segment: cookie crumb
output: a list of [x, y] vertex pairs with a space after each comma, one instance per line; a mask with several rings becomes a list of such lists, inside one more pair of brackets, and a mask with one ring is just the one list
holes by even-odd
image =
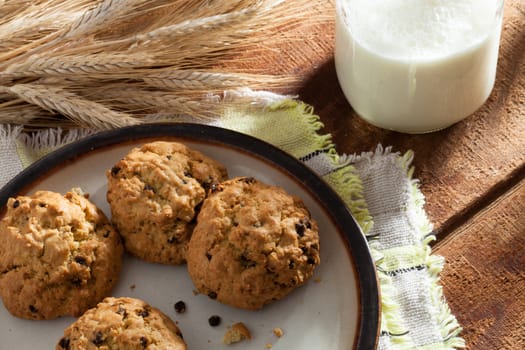
[[251, 334], [249, 330], [242, 322], [239, 322], [234, 324], [228, 329], [224, 335], [223, 340], [224, 343], [228, 345], [242, 341], [247, 339], [250, 340], [251, 338]]
[[84, 198], [89, 199], [90, 195], [90, 194], [83, 191], [82, 188], [78, 187], [75, 187], [71, 189], [71, 192], [73, 192], [79, 195], [79, 196], [83, 196]]
[[266, 343], [265, 346], [266, 349], [270, 349], [274, 346], [270, 343]]
[[133, 284], [131, 286], [130, 284], [130, 288], [129, 286], [130, 290], [133, 290], [131, 291], [135, 290], [136, 286], [137, 285]]
[[282, 329], [278, 327], [275, 327], [273, 330], [274, 335], [279, 338], [283, 336], [284, 334], [284, 333]]
[[322, 281], [320, 277], [316, 277], [314, 280], [315, 283], [320, 283]]

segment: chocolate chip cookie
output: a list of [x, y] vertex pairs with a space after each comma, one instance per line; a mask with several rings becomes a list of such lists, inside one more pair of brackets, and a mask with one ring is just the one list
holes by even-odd
[[282, 188], [265, 184], [251, 177], [238, 177], [213, 186], [208, 197], [203, 204], [188, 248], [187, 259], [189, 273], [198, 291], [226, 304], [245, 309], [260, 309], [266, 304], [282, 298], [304, 283], [313, 275], [314, 269], [320, 262], [318, 226], [301, 199], [288, 193]]
[[28, 319], [51, 319], [65, 315], [78, 316], [110, 294], [121, 269], [123, 249], [119, 236], [103, 213], [83, 195], [74, 191], [69, 192], [64, 195], [49, 191], [39, 191], [30, 196], [19, 196], [8, 200], [6, 211], [0, 223], [0, 294], [6, 307], [12, 315]]
[[157, 349], [186, 350], [187, 348], [179, 329], [172, 320], [159, 310], [139, 299], [123, 297], [118, 298], [108, 297], [95, 307], [89, 310], [65, 330], [63, 336], [56, 345], [56, 350], [75, 350], [96, 349], [129, 350]]
[[107, 199], [111, 207], [112, 219], [124, 240], [125, 248], [132, 254], [146, 261], [167, 264], [184, 264], [188, 241], [195, 225], [195, 218], [200, 206], [206, 195], [206, 190], [213, 184], [224, 180], [227, 176], [226, 168], [221, 164], [197, 151], [189, 148], [182, 143], [158, 141], [145, 144], [130, 151], [126, 156], [107, 171], [108, 186]]

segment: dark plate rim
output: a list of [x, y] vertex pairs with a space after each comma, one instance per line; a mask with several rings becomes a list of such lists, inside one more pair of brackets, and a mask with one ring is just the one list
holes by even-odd
[[100, 148], [134, 140], [161, 137], [176, 137], [199, 141], [219, 143], [254, 155], [276, 165], [297, 179], [323, 205], [332, 219], [340, 228], [350, 248], [358, 278], [361, 315], [356, 346], [358, 350], [376, 349], [378, 338], [380, 319], [380, 302], [379, 289], [375, 266], [365, 237], [342, 199], [323, 179], [299, 160], [282, 150], [266, 142], [246, 134], [214, 126], [190, 123], [159, 123], [126, 127], [100, 132], [66, 145], [52, 152], [30, 165], [0, 189], [0, 208], [4, 207], [9, 197], [18, 194], [40, 177], [51, 171], [61, 164]]

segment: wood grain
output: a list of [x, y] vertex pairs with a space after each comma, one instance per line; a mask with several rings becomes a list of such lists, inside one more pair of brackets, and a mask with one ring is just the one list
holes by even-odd
[[434, 249], [435, 253], [446, 257], [446, 264], [441, 276], [441, 282], [450, 307], [464, 329], [462, 335], [466, 341], [469, 349], [525, 349], [525, 215], [525, 179], [515, 186], [491, 205], [476, 215], [455, 231], [454, 235], [441, 243]]
[[[525, 175], [525, 3], [521, 0], [506, 0], [505, 5], [504, 20], [495, 88], [488, 101], [476, 113], [453, 126], [439, 132], [421, 135], [408, 135], [377, 128], [361, 120], [347, 102], [338, 84], [333, 58], [334, 26], [333, 20], [321, 22], [309, 31], [302, 43], [291, 41], [273, 49], [267, 54], [260, 56], [255, 62], [255, 67], [266, 67], [270, 72], [296, 74], [302, 75], [303, 81], [299, 87], [294, 87], [288, 92], [298, 94], [299, 98], [313, 106], [325, 125], [325, 131], [332, 134], [338, 150], [342, 153], [352, 153], [373, 150], [378, 143], [393, 146], [394, 150], [404, 152], [410, 149], [415, 151], [415, 176], [421, 179], [422, 190], [427, 199], [427, 210], [439, 236], [443, 237], [460, 224], [463, 218], [472, 215], [498, 195], [509, 188]], [[323, 10], [333, 14], [333, 1], [327, 1]]]

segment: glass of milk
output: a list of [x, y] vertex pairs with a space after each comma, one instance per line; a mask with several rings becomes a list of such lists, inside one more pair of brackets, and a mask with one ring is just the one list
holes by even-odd
[[472, 114], [486, 101], [492, 90], [495, 79], [504, 0], [336, 0], [336, 27], [335, 62], [338, 79], [345, 95], [357, 114], [370, 123], [379, 127], [407, 133], [425, 133], [445, 128]]

